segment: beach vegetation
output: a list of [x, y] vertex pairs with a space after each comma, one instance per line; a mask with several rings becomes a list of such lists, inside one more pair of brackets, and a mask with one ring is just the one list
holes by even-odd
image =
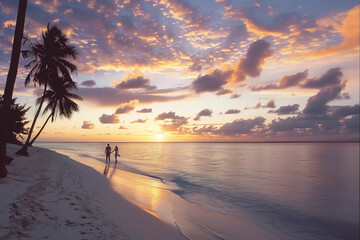
[[[72, 79], [71, 74], [76, 73], [78, 67], [69, 61], [69, 59], [76, 60], [78, 56], [78, 53], [74, 46], [69, 44], [69, 40], [63, 32], [56, 26], [48, 24], [46, 31], [42, 33], [41, 38], [37, 43], [29, 43], [29, 49], [22, 51], [22, 56], [26, 59], [30, 59], [30, 62], [24, 67], [31, 69], [25, 80], [25, 85], [33, 82], [35, 86], [38, 85], [43, 88], [43, 96], [45, 96], [48, 90], [56, 92], [59, 87], [65, 83], [70, 87], [75, 88], [76, 84]], [[46, 98], [47, 97], [42, 97], [39, 102], [37, 111], [31, 125], [25, 144], [17, 153], [18, 155], [28, 156], [28, 148], [35, 125], [42, 109], [43, 104]]]
[[[23, 139], [22, 135], [24, 135], [28, 133], [28, 128], [26, 128], [26, 125], [30, 122], [28, 121], [27, 121], [25, 116], [30, 107], [26, 107], [26, 104], [22, 105], [18, 103], [16, 103], [16, 98], [13, 98], [11, 102], [10, 113], [6, 116], [8, 116], [8, 123], [7, 141], [8, 143], [21, 144], [20, 140], [18, 138]], [[2, 96], [0, 94], [0, 113], [2, 113], [4, 100]]]

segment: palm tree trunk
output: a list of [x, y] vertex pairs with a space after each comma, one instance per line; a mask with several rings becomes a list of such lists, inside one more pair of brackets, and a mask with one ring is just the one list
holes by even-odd
[[32, 145], [37, 138], [39, 136], [46, 125], [50, 118], [51, 116], [52, 118], [53, 113], [51, 113], [48, 117], [47, 119], [40, 130], [37, 134], [29, 144], [29, 146], [33, 146]]
[[[24, 145], [21, 149], [16, 152], [17, 155], [28, 156], [29, 156], [28, 152], [28, 148], [30, 144], [29, 144], [33, 130], [34, 130], [35, 124], [39, 115], [41, 111], [42, 106], [44, 101], [44, 98], [42, 98], [38, 109], [36, 113], [33, 121], [29, 132], [28, 135], [27, 139]], [[44, 91], [43, 96], [44, 96], [47, 89], [47, 82], [46, 82], [44, 87]]]
[[7, 171], [5, 166], [6, 162], [6, 149], [8, 126], [8, 117], [10, 112], [10, 108], [13, 92], [14, 86], [16, 79], [19, 60], [21, 49], [21, 45], [23, 34], [25, 19], [26, 14], [27, 0], [19, 0], [19, 4], [18, 8], [17, 19], [15, 29], [13, 45], [9, 70], [7, 77], [6, 85], [4, 91], [4, 97], [3, 106], [1, 110], [2, 112], [0, 119], [1, 124], [0, 125], [0, 178], [3, 178], [7, 176]]

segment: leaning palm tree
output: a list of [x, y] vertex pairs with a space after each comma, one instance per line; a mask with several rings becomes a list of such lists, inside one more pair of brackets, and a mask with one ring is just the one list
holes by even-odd
[[82, 100], [83, 99], [79, 96], [68, 91], [77, 88], [69, 82], [59, 81], [56, 88], [54, 85], [54, 90], [47, 90], [43, 96], [37, 99], [37, 105], [44, 101], [48, 103], [43, 112], [43, 115], [50, 110], [50, 113], [42, 127], [35, 137], [29, 142], [30, 147], [41, 133], [50, 119], [51, 117], [51, 123], [55, 120], [57, 116], [69, 118], [71, 117], [73, 112], [77, 112], [79, 110], [78, 106], [75, 102], [70, 99]]
[[6, 150], [7, 138], [9, 115], [11, 108], [11, 104], [13, 92], [14, 87], [16, 78], [21, 48], [21, 44], [23, 36], [27, 4], [27, 0], [19, 0], [18, 10], [13, 43], [11, 57], [10, 65], [7, 77], [7, 79], [4, 91], [4, 101], [0, 116], [0, 178], [3, 178], [7, 176], [7, 171], [5, 166], [6, 162]]
[[[32, 80], [36, 86], [36, 84], [43, 86], [43, 96], [49, 88], [55, 90], [58, 81], [67, 82], [69, 85], [76, 86], [71, 77], [71, 73], [75, 73], [77, 70], [77, 66], [66, 60], [70, 58], [76, 60], [78, 54], [74, 46], [68, 45], [68, 38], [62, 33], [60, 29], [55, 26], [51, 26], [48, 23], [47, 31], [43, 33], [40, 42], [31, 45], [29, 50], [22, 51], [22, 54], [25, 59], [31, 57], [32, 59], [25, 67], [31, 69], [25, 80], [25, 85], [29, 84]], [[41, 111], [45, 98], [41, 98], [39, 106], [29, 131], [27, 139], [24, 145], [17, 153], [18, 155], [28, 156], [28, 148], [33, 131], [38, 117]]]

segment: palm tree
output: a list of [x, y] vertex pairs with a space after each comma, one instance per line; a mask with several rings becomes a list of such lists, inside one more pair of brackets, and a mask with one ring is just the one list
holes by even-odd
[[[33, 59], [24, 67], [31, 69], [25, 80], [25, 86], [32, 80], [36, 86], [36, 84], [44, 86], [43, 93], [45, 94], [49, 87], [51, 89], [56, 89], [57, 82], [60, 81], [66, 82], [74, 87], [75, 85], [71, 77], [71, 73], [75, 73], [77, 70], [77, 66], [66, 60], [70, 58], [76, 61], [78, 54], [75, 47], [68, 44], [68, 38], [62, 33], [60, 29], [55, 26], [51, 26], [48, 23], [47, 32], [43, 33], [39, 43], [31, 45], [29, 50], [21, 51], [24, 58], [32, 57]], [[33, 120], [27, 139], [24, 145], [17, 153], [17, 154], [25, 156], [29, 155], [27, 151], [34, 128], [45, 98], [41, 98], [38, 109]]]
[[76, 89], [76, 86], [72, 85], [71, 83], [62, 81], [57, 81], [63, 85], [57, 84], [59, 86], [52, 90], [47, 90], [43, 96], [37, 99], [38, 104], [43, 101], [47, 101], [48, 103], [44, 110], [43, 114], [50, 110], [50, 114], [40, 130], [30, 143], [30, 147], [40, 134], [50, 119], [51, 118], [52, 123], [57, 116], [69, 118], [71, 117], [73, 112], [77, 112], [79, 110], [78, 106], [75, 102], [70, 99], [82, 100], [83, 99], [79, 96], [68, 91], [72, 89]]
[[3, 178], [7, 176], [6, 163], [6, 149], [8, 126], [8, 118], [10, 110], [11, 103], [15, 81], [16, 79], [19, 60], [21, 48], [21, 42], [22, 42], [25, 19], [26, 14], [27, 0], [19, 0], [19, 3], [13, 44], [10, 65], [7, 77], [6, 85], [4, 91], [4, 101], [2, 111], [0, 115], [0, 172], [0, 178]]

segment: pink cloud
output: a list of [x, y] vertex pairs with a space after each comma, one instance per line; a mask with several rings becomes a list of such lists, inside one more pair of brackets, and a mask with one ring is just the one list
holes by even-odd
[[99, 118], [99, 121], [103, 124], [114, 124], [119, 123], [119, 119], [117, 115], [115, 114], [110, 115], [104, 114]]
[[92, 129], [96, 126], [92, 123], [91, 122], [91, 121], [83, 121], [83, 124], [81, 128], [84, 129]]

